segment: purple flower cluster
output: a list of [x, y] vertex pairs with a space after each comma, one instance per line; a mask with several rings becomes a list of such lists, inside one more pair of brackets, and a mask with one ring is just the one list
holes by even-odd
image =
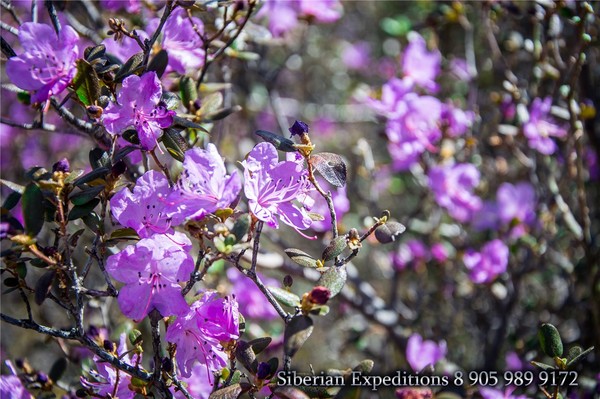
[[21, 25], [19, 32], [19, 39], [25, 52], [8, 60], [6, 67], [7, 77], [17, 86], [22, 89], [35, 92], [30, 99], [33, 103], [45, 101], [54, 95], [60, 94], [71, 82], [76, 72], [76, 61], [79, 53], [78, 44], [79, 38], [74, 29], [69, 26], [64, 26], [58, 36], [50, 25], [29, 22]]
[[419, 372], [427, 366], [429, 365], [433, 365], [446, 356], [447, 350], [446, 342], [441, 340], [440, 344], [430, 340], [424, 340], [418, 333], [413, 333], [408, 340], [406, 350], [406, 358], [410, 366], [415, 372]]
[[552, 99], [548, 97], [544, 99], [535, 98], [531, 104], [529, 111], [529, 119], [523, 125], [523, 132], [528, 141], [530, 147], [546, 155], [552, 155], [556, 150], [556, 144], [551, 137], [564, 138], [567, 134], [567, 129], [553, 121], [550, 116], [550, 112], [552, 104]]
[[449, 103], [443, 103], [436, 97], [420, 94], [419, 89], [435, 93], [439, 88], [435, 81], [440, 72], [441, 54], [437, 50], [429, 51], [423, 38], [413, 31], [402, 60], [403, 78], [391, 78], [382, 88], [381, 98], [377, 100], [371, 99], [367, 102], [375, 111], [387, 118], [386, 127], [386, 134], [388, 138], [388, 150], [392, 158], [393, 169], [400, 171], [406, 170], [419, 161], [422, 154], [427, 151], [432, 152], [438, 151], [436, 145], [441, 139], [444, 132], [451, 137], [457, 137], [463, 135], [471, 125], [473, 118], [472, 112], [466, 112]]

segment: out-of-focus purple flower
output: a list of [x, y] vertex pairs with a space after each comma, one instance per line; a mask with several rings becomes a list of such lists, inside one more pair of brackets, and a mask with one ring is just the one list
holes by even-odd
[[[311, 192], [310, 197], [314, 199], [314, 204], [309, 208], [310, 212], [318, 214], [324, 217], [324, 219], [319, 221], [313, 221], [310, 228], [318, 232], [323, 232], [331, 230], [331, 215], [325, 199], [316, 191]], [[316, 178], [320, 186], [325, 192], [330, 191], [332, 195], [332, 198], [337, 221], [339, 223], [343, 217], [350, 209], [350, 202], [347, 196], [345, 187], [338, 187], [334, 189], [322, 178]]]
[[480, 209], [473, 217], [471, 225], [475, 230], [480, 231], [491, 229], [496, 229], [499, 225], [498, 209], [497, 205], [495, 201], [484, 201]]
[[227, 356], [220, 342], [225, 342], [239, 338], [239, 314], [237, 301], [232, 297], [220, 298], [216, 292], [206, 292], [200, 300], [191, 305], [189, 312], [185, 315], [178, 318], [168, 329], [166, 335], [167, 341], [177, 344], [176, 358], [181, 374], [185, 377], [191, 377], [194, 363], [198, 360], [206, 367], [211, 384], [213, 383], [210, 373], [221, 369], [227, 365]]
[[[81, 377], [80, 382], [85, 387], [93, 390], [98, 397], [107, 397], [109, 394], [120, 399], [132, 399], [136, 394], [128, 388], [131, 383], [131, 375], [117, 369], [109, 363], [103, 360], [96, 355], [93, 359], [96, 364], [97, 371], [92, 370], [88, 371], [92, 379]], [[131, 357], [127, 354], [126, 341], [126, 335], [124, 332], [120, 337], [119, 345], [117, 349], [120, 360], [132, 366], [138, 363], [140, 355], [134, 355]]]
[[391, 255], [392, 263], [397, 270], [404, 270], [409, 264], [413, 264], [420, 261], [426, 261], [429, 257], [429, 251], [423, 243], [422, 241], [415, 239], [411, 239], [406, 242], [401, 244], [396, 252]]
[[412, 387], [408, 388], [400, 388], [396, 389], [395, 394], [397, 399], [429, 399], [433, 398], [433, 394], [430, 388], [425, 388]]
[[[244, 317], [252, 319], [262, 319], [269, 320], [276, 319], [278, 315], [274, 308], [265, 298], [254, 282], [232, 267], [227, 270], [227, 276], [232, 285], [232, 292], [235, 296], [239, 305], [240, 311]], [[279, 283], [277, 280], [260, 276], [262, 283], [267, 286], [279, 287]]]
[[7, 76], [17, 86], [22, 89], [35, 92], [31, 98], [32, 102], [42, 102], [54, 95], [61, 93], [72, 80], [76, 72], [76, 62], [79, 50], [77, 45], [79, 38], [75, 30], [68, 25], [64, 25], [57, 37], [53, 28], [45, 24], [28, 22], [21, 25], [19, 32], [19, 38], [25, 52], [15, 57], [10, 58], [7, 62], [6, 69]]
[[424, 38], [416, 32], [409, 32], [409, 43], [404, 52], [402, 59], [402, 67], [404, 76], [409, 78], [418, 85], [432, 92], [438, 91], [438, 86], [435, 80], [440, 72], [441, 68], [441, 54], [438, 49], [429, 51]]
[[374, 109], [377, 112], [389, 118], [399, 117], [405, 113], [406, 107], [404, 99], [407, 94], [412, 93], [412, 85], [408, 80], [393, 78], [383, 85], [380, 99], [369, 98], [367, 101], [367, 105]]
[[509, 258], [509, 249], [501, 240], [495, 239], [484, 245], [480, 253], [470, 249], [463, 255], [463, 261], [465, 265], [470, 272], [470, 277], [473, 282], [478, 283], [487, 283], [493, 281], [497, 276], [506, 271]]
[[341, 18], [343, 11], [343, 7], [339, 0], [299, 0], [300, 15], [304, 17], [309, 17], [320, 23], [331, 23], [336, 21]]
[[430, 251], [432, 256], [436, 261], [441, 263], [445, 262], [448, 258], [448, 250], [443, 243], [436, 243], [431, 246]]
[[565, 127], [559, 125], [551, 119], [550, 114], [552, 103], [552, 97], [546, 97], [545, 99], [535, 98], [530, 106], [529, 115], [529, 120], [523, 124], [523, 132], [529, 142], [529, 146], [543, 154], [548, 155], [553, 154], [556, 150], [556, 145], [551, 137], [563, 138], [567, 136], [567, 131]]
[[103, 116], [104, 125], [110, 134], [119, 135], [128, 128], [133, 127], [137, 131], [142, 149], [151, 150], [157, 145], [157, 140], [162, 134], [162, 130], [172, 125], [175, 112], [167, 109], [165, 104], [161, 102], [162, 88], [156, 73], [152, 71], [144, 74], [142, 76], [132, 75], [124, 79], [122, 87], [117, 96], [118, 103], [111, 103], [105, 110]]
[[102, 0], [102, 6], [107, 9], [111, 11], [117, 11], [123, 9], [128, 13], [132, 13], [136, 14], [140, 12], [142, 3], [141, 0]]
[[462, 58], [453, 58], [449, 63], [449, 68], [451, 73], [459, 79], [459, 80], [467, 82], [472, 80], [472, 74], [470, 73], [468, 64], [466, 60]]
[[442, 124], [444, 125], [446, 134], [450, 137], [458, 137], [464, 135], [472, 125], [474, 117], [473, 113], [470, 111], [465, 111], [450, 104], [444, 104], [441, 117], [442, 119]]
[[519, 224], [532, 225], [536, 219], [535, 207], [536, 209], [536, 198], [534, 189], [532, 185], [526, 182], [520, 182], [515, 185], [508, 183], [503, 183], [498, 189], [496, 196], [498, 215], [501, 222], [506, 225]]
[[341, 55], [341, 59], [344, 64], [348, 69], [353, 70], [364, 70], [369, 67], [370, 57], [370, 49], [369, 42], [361, 42], [348, 44], [343, 47]]
[[278, 216], [285, 223], [297, 230], [304, 230], [311, 226], [312, 221], [304, 207], [299, 207], [292, 202], [297, 199], [301, 198], [309, 192], [311, 187], [307, 174], [301, 163], [290, 161], [278, 162], [278, 153], [274, 146], [270, 143], [263, 142], [256, 145], [243, 163], [245, 170], [244, 192], [249, 201], [249, 209], [258, 219], [266, 223], [270, 228], [278, 228], [279, 224], [276, 218]]
[[500, 110], [503, 117], [506, 121], [511, 121], [515, 118], [516, 114], [516, 107], [513, 99], [511, 95], [507, 94], [504, 95], [500, 104]]
[[[201, 20], [192, 16], [193, 25], [189, 19], [186, 12], [182, 7], [174, 11], [169, 17], [162, 31], [162, 38], [160, 42], [161, 47], [168, 52], [169, 59], [167, 72], [172, 71], [182, 74], [195, 72], [204, 65], [204, 49], [202, 41], [194, 29], [193, 23], [201, 34], [203, 31], [203, 24]], [[159, 25], [159, 19], [152, 19], [146, 28], [149, 33], [155, 31]]]
[[228, 207], [237, 197], [241, 189], [241, 181], [236, 171], [228, 175], [222, 158], [214, 144], [209, 143], [206, 149], [194, 148], [185, 152], [185, 158], [183, 164], [183, 170], [177, 184], [172, 193], [167, 199], [167, 211], [169, 215], [185, 219], [201, 219], [206, 215], [222, 208]]
[[487, 387], [483, 387], [479, 389], [479, 394], [485, 399], [528, 399], [528, 397], [524, 395], [511, 395], [517, 388], [513, 386], [514, 387], [508, 387], [503, 391], [496, 389]]
[[[116, 40], [112, 37], [107, 38], [101, 42], [104, 46], [105, 44], [106, 52], [113, 55], [117, 58], [124, 63], [132, 56], [137, 53], [141, 52], [142, 50], [136, 40], [127, 36], [123, 36], [120, 40]], [[145, 31], [140, 29], [136, 29], [136, 32], [142, 41], [143, 43], [145, 39], [149, 39], [148, 35]]]
[[595, 181], [600, 180], [600, 165], [598, 162], [598, 157], [595, 151], [591, 148], [586, 150], [585, 155], [585, 161], [588, 167], [590, 181], [591, 180]]
[[27, 390], [24, 386], [17, 374], [17, 371], [10, 360], [6, 360], [5, 363], [7, 367], [11, 372], [11, 375], [0, 375], [0, 398], [23, 399], [32, 399], [33, 397]]
[[135, 245], [130, 245], [120, 252], [109, 257], [107, 261], [106, 269], [112, 278], [126, 284], [120, 289], [118, 300], [122, 313], [128, 317], [138, 322], [147, 315], [151, 310], [156, 309], [165, 317], [185, 314], [189, 308], [181, 293], [179, 282], [186, 281], [194, 268], [194, 263], [189, 253], [192, 244], [185, 234], [176, 232], [172, 235], [166, 235], [156, 234], [149, 238], [142, 239]]
[[451, 216], [460, 222], [466, 222], [470, 221], [475, 213], [481, 209], [482, 203], [480, 198], [473, 194], [473, 190], [479, 183], [480, 175], [475, 165], [468, 164], [457, 164], [449, 166], [441, 166], [433, 167], [429, 173], [429, 185], [435, 196], [435, 199], [438, 205], [446, 209]]
[[312, 131], [313, 135], [317, 135], [320, 137], [327, 138], [331, 137], [335, 134], [336, 130], [336, 124], [334, 120], [330, 118], [326, 117], [322, 117], [315, 119], [312, 123]]
[[505, 358], [506, 370], [515, 371], [520, 371], [524, 370], [528, 368], [526, 364], [522, 361], [516, 352], [513, 351], [506, 354]]
[[173, 233], [171, 226], [176, 225], [182, 222], [183, 218], [177, 213], [171, 216], [167, 216], [165, 209], [165, 200], [171, 192], [168, 181], [162, 173], [155, 171], [149, 171], [138, 179], [132, 193], [127, 187], [122, 189], [111, 198], [110, 202], [112, 214], [121, 225], [132, 228], [136, 231], [141, 238], [146, 238], [151, 236], [156, 233], [163, 234], [169, 232]]
[[408, 339], [406, 351], [406, 357], [409, 364], [415, 372], [419, 372], [427, 366], [432, 364], [432, 366], [445, 356], [447, 352], [446, 342], [442, 341], [438, 343], [430, 340], [423, 340], [419, 334], [414, 333]]
[[[191, 375], [188, 377], [180, 377], [180, 380], [187, 384], [187, 390], [191, 397], [195, 399], [208, 399], [213, 390], [214, 381], [212, 379], [206, 366], [196, 362], [191, 369]], [[173, 386], [172, 391], [176, 399], [186, 399], [185, 395]]]

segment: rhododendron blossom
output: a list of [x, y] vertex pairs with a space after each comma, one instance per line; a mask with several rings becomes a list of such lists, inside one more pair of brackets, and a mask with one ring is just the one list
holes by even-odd
[[492, 281], [500, 274], [505, 272], [507, 268], [509, 256], [509, 249], [501, 240], [495, 239], [484, 245], [480, 253], [469, 248], [463, 257], [463, 261], [465, 265], [470, 272], [469, 276], [474, 283], [487, 283]]
[[458, 221], [463, 222], [469, 221], [482, 205], [481, 199], [471, 192], [479, 183], [480, 176], [479, 172], [473, 164], [457, 164], [449, 166], [438, 166], [431, 169], [429, 173], [429, 186], [434, 193], [436, 202], [442, 207], [448, 210], [449, 214]]
[[162, 130], [172, 125], [175, 112], [167, 109], [165, 103], [161, 101], [162, 89], [160, 82], [155, 72], [147, 72], [141, 76], [131, 75], [124, 79], [122, 87], [117, 96], [117, 103], [111, 103], [105, 110], [103, 116], [103, 122], [108, 132], [113, 135], [119, 135], [129, 128], [134, 128], [137, 132], [142, 149], [151, 150], [157, 145], [157, 140], [162, 134]]
[[146, 238], [156, 233], [165, 233], [173, 231], [170, 225], [179, 223], [183, 220], [178, 214], [168, 217], [165, 211], [165, 199], [171, 192], [168, 181], [162, 173], [155, 171], [149, 171], [138, 179], [132, 192], [126, 188], [124, 188], [112, 197], [110, 201], [112, 215], [124, 226], [133, 228], [141, 238]]
[[30, 399], [34, 397], [27, 391], [22, 382], [17, 374], [17, 370], [16, 370], [11, 362], [7, 360], [5, 362], [6, 367], [10, 370], [12, 374], [8, 375], [0, 375], [0, 398], [23, 399]]
[[25, 52], [8, 60], [6, 66], [6, 73], [12, 83], [22, 89], [35, 92], [31, 97], [31, 102], [42, 102], [54, 95], [60, 94], [69, 84], [76, 74], [76, 61], [79, 51], [77, 44], [79, 40], [78, 34], [69, 26], [63, 26], [58, 36], [50, 25], [28, 22], [19, 27], [19, 38]]
[[298, 230], [304, 230], [311, 226], [312, 221], [304, 207], [295, 205], [293, 201], [306, 195], [311, 188], [307, 173], [301, 163], [293, 161], [278, 161], [278, 152], [271, 143], [258, 143], [249, 154], [244, 162], [245, 172], [244, 192], [248, 199], [250, 211], [260, 220], [266, 223], [269, 227], [278, 228], [279, 224], [276, 218], [277, 215], [282, 221]]
[[[231, 292], [235, 294], [236, 299], [239, 304], [240, 311], [245, 317], [253, 319], [263, 319], [272, 320], [277, 318], [278, 314], [270, 303], [266, 301], [260, 290], [253, 281], [234, 268], [227, 269], [227, 277], [232, 284]], [[260, 279], [265, 286], [280, 287], [279, 281], [260, 275]]]
[[402, 57], [402, 69], [404, 76], [411, 80], [416, 84], [432, 92], [436, 92], [439, 86], [434, 82], [440, 72], [441, 58], [441, 53], [437, 50], [428, 51], [424, 37], [415, 32], [409, 33], [409, 43]]
[[[95, 355], [93, 359], [96, 365], [96, 370], [90, 370], [89, 373], [92, 379], [81, 377], [80, 379], [81, 383], [84, 387], [92, 389], [98, 397], [108, 397], [109, 394], [116, 398], [123, 399], [132, 399], [136, 393], [128, 388], [131, 383], [131, 376], [123, 371], [116, 369], [114, 366]], [[121, 361], [132, 366], [138, 363], [141, 359], [141, 355], [134, 354], [130, 357], [127, 353], [126, 340], [126, 335], [124, 332], [120, 337], [117, 353]]]
[[434, 365], [446, 355], [447, 351], [446, 341], [442, 341], [439, 343], [429, 340], [424, 340], [419, 334], [415, 333], [409, 337], [406, 348], [406, 358], [412, 369], [417, 373], [429, 365]]
[[188, 280], [194, 268], [194, 263], [189, 253], [192, 244], [185, 234], [176, 232], [172, 235], [155, 235], [141, 240], [135, 245], [131, 245], [115, 255], [110, 256], [107, 261], [106, 269], [112, 278], [126, 284], [119, 290], [118, 302], [123, 314], [134, 320], [139, 321], [154, 309], [158, 310], [163, 317], [185, 314], [189, 308], [181, 293], [180, 283]]
[[529, 112], [529, 120], [523, 124], [523, 130], [524, 134], [528, 140], [529, 146], [543, 154], [548, 155], [553, 154], [556, 150], [556, 144], [551, 137], [564, 138], [567, 134], [567, 129], [559, 125], [551, 119], [550, 114], [552, 103], [552, 98], [548, 97], [544, 99], [535, 98], [531, 104]]
[[239, 315], [238, 304], [234, 297], [220, 298], [216, 292], [208, 291], [203, 294], [202, 298], [191, 305], [188, 313], [177, 318], [175, 322], [169, 326], [166, 336], [167, 341], [177, 344], [176, 357], [180, 372], [185, 377], [190, 377], [195, 363], [198, 359], [206, 367], [210, 374], [226, 366], [228, 357], [224, 351], [221, 342], [225, 342], [239, 338]]
[[201, 219], [206, 215], [222, 208], [228, 207], [237, 197], [241, 189], [241, 181], [236, 171], [228, 175], [222, 158], [214, 144], [209, 143], [206, 149], [194, 148], [185, 152], [185, 158], [183, 164], [183, 170], [177, 183], [172, 193], [167, 199], [167, 212], [174, 217], [178, 217], [186, 219]]

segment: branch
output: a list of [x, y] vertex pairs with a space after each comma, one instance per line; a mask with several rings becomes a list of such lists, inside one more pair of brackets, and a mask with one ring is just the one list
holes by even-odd
[[55, 8], [53, 2], [53, 0], [45, 0], [45, 4], [53, 26], [58, 36], [59, 32], [60, 33], [61, 29], [61, 25]]
[[0, 36], [1, 42], [1, 50], [4, 55], [8, 58], [11, 58], [16, 56], [15, 52], [10, 45], [4, 38]]
[[21, 20], [15, 12], [14, 8], [10, 2], [5, 0], [2, 0], [0, 4], [5, 9], [9, 12], [15, 21], [18, 25], [22, 25], [22, 21]]
[[154, 369], [152, 378], [155, 382], [160, 380], [162, 366], [161, 357], [161, 345], [160, 330], [159, 323], [161, 319], [160, 313], [154, 308], [149, 315], [151, 327], [152, 343], [154, 355]]
[[0, 27], [4, 30], [5, 30], [14, 35], [17, 36], [19, 35], [19, 30], [6, 23], [2, 21], [0, 21]]
[[43, 125], [38, 122], [28, 123], [20, 123], [13, 121], [7, 119], [3, 117], [0, 117], [0, 123], [4, 124], [9, 126], [16, 127], [26, 130], [42, 130], [52, 132], [56, 132], [56, 126], [51, 124], [43, 124]]
[[0, 319], [12, 325], [22, 328], [36, 331], [38, 333], [60, 338], [71, 340], [76, 339], [76, 329], [64, 330], [60, 330], [38, 324], [32, 320], [24, 319], [16, 319], [2, 313], [0, 313]]
[[148, 64], [149, 56], [153, 46], [161, 32], [168, 18], [174, 9], [176, 8], [177, 4], [174, 4], [172, 0], [168, 0], [158, 26], [152, 37], [148, 40], [146, 38], [145, 45], [144, 56], [142, 64], [145, 68]]

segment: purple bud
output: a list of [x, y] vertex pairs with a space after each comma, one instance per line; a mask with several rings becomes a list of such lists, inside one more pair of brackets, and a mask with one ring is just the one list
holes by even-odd
[[328, 301], [331, 296], [331, 292], [328, 288], [321, 286], [317, 286], [312, 289], [312, 290], [309, 295], [309, 297], [310, 301], [316, 304], [320, 305], [324, 305]]
[[264, 362], [261, 362], [258, 364], [256, 377], [261, 380], [267, 378], [271, 371], [270, 365], [269, 364]]
[[69, 172], [70, 170], [70, 166], [69, 161], [65, 158], [64, 158], [54, 164], [52, 168], [53, 172]]
[[162, 360], [162, 369], [166, 372], [170, 373], [173, 369], [173, 364], [170, 358], [166, 357], [165, 356]]
[[292, 126], [289, 129], [290, 132], [292, 137], [295, 135], [299, 135], [299, 136], [305, 133], [308, 133], [309, 129], [308, 125], [305, 123], [301, 121], [296, 120]]
[[38, 372], [36, 376], [37, 381], [42, 384], [44, 384], [48, 382], [48, 377], [45, 373], [41, 372]]
[[91, 325], [88, 330], [88, 334], [91, 338], [95, 338], [99, 336], [100, 335], [100, 331], [96, 326], [92, 325]]
[[113, 352], [115, 348], [113, 342], [109, 340], [104, 340], [103, 345], [104, 349], [110, 352]]
[[292, 276], [288, 274], [289, 275], [285, 275], [283, 281], [283, 285], [286, 287], [291, 287], [293, 284], [293, 278]]

